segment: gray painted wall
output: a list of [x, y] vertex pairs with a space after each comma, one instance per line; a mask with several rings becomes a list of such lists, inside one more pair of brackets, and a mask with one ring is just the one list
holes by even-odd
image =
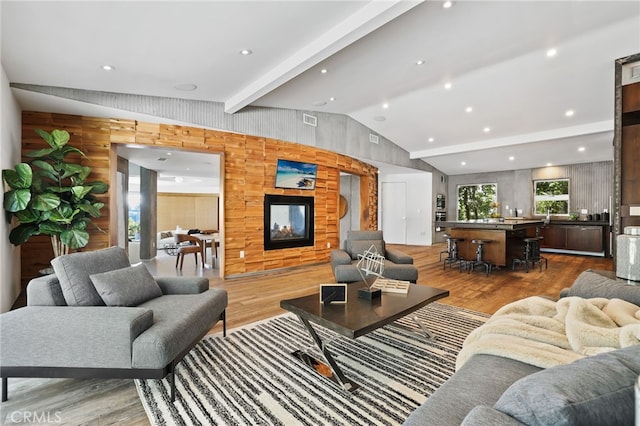
[[[9, 82], [3, 67], [1, 67], [0, 81], [0, 169], [11, 169], [21, 161], [21, 109], [9, 87]], [[12, 245], [9, 241], [9, 234], [12, 228], [4, 219], [4, 211], [0, 226], [0, 313], [8, 312], [19, 295], [21, 288], [20, 284], [21, 270], [20, 248]]]
[[447, 215], [450, 220], [456, 220], [457, 186], [465, 184], [498, 183], [498, 200], [501, 204], [502, 216], [511, 216], [506, 206], [511, 210], [515, 208], [522, 209], [522, 216], [532, 216], [533, 198], [533, 180], [565, 178], [570, 178], [570, 210], [578, 212], [582, 209], [588, 209], [589, 213], [600, 213], [606, 208], [610, 210], [609, 204], [613, 189], [613, 161], [601, 162], [518, 170], [501, 172], [450, 176], [447, 195]]
[[[277, 139], [316, 147], [347, 155], [364, 161], [371, 160], [424, 171], [439, 172], [435, 168], [421, 160], [409, 159], [409, 153], [382, 136], [377, 134], [367, 127], [345, 115], [319, 112], [257, 107], [247, 107], [233, 115], [225, 113], [223, 103], [94, 91], [67, 88], [11, 83], [11, 87], [92, 104], [179, 121], [202, 127]], [[311, 115], [317, 118], [317, 126], [313, 127], [303, 123], [303, 114]], [[369, 133], [376, 134], [379, 138], [379, 144], [369, 142]]]

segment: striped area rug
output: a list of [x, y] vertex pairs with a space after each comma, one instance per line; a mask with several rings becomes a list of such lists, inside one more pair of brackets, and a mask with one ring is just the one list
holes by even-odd
[[[296, 316], [289, 314], [234, 330], [225, 337], [207, 336], [178, 365], [176, 376], [176, 403], [170, 403], [168, 380], [136, 380], [137, 389], [152, 425], [395, 425], [400, 424], [454, 372], [455, 359], [465, 338], [471, 331], [486, 321], [487, 315], [434, 302], [414, 314], [438, 337], [432, 344], [419, 335], [390, 325], [354, 340], [343, 337], [321, 327], [316, 328], [346, 375], [362, 387], [352, 393], [346, 392], [331, 381], [320, 376], [292, 356], [291, 352], [301, 348], [319, 356], [309, 336]], [[416, 323], [406, 316], [398, 322], [411, 327]]]

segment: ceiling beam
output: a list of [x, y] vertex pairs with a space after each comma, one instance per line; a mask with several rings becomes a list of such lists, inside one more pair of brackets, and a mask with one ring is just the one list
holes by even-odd
[[410, 152], [410, 159], [422, 159], [437, 156], [455, 154], [494, 148], [499, 148], [508, 146], [539, 142], [590, 134], [602, 133], [614, 130], [614, 125], [613, 120], [607, 120], [587, 124], [544, 131], [487, 140], [477, 141], [468, 143]]
[[331, 28], [321, 36], [315, 39], [258, 79], [252, 82], [225, 101], [225, 112], [231, 114], [236, 112], [324, 60], [328, 57], [421, 3], [424, 0], [410, 1], [403, 0], [387, 1], [374, 1], [369, 2], [355, 13]]

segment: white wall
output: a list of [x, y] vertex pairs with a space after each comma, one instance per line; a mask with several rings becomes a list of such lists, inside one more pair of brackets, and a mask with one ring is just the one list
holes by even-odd
[[[404, 182], [406, 185], [406, 244], [411, 245], [431, 245], [433, 237], [433, 214], [434, 197], [432, 191], [432, 184], [433, 174], [428, 172], [421, 173], [395, 174], [379, 174], [379, 187], [378, 192], [381, 198], [383, 196], [381, 188], [383, 182]], [[382, 224], [381, 215], [397, 216], [395, 211], [379, 211], [378, 223]], [[379, 206], [383, 204], [380, 199]]]
[[[9, 82], [3, 67], [0, 65], [1, 70], [0, 85], [0, 169], [6, 169], [13, 168], [21, 159], [21, 110], [9, 86]], [[0, 312], [5, 312], [9, 310], [20, 293], [20, 276], [21, 272], [20, 249], [9, 242], [9, 234], [11, 227], [4, 218], [4, 210], [2, 210], [2, 216], [0, 227], [0, 261], [2, 266], [0, 270]]]

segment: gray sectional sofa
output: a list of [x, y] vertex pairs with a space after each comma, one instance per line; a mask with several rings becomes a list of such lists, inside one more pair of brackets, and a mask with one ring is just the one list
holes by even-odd
[[418, 278], [418, 270], [413, 264], [413, 258], [407, 255], [399, 250], [386, 247], [382, 231], [348, 231], [344, 249], [339, 249], [331, 251], [331, 265], [336, 281], [342, 283], [347, 283], [361, 281], [362, 279], [358, 270], [357, 265], [361, 255], [372, 246], [375, 248], [376, 252], [385, 257], [383, 276], [390, 279], [402, 280], [416, 283]]
[[[446, 382], [404, 421], [406, 426], [427, 425], [431, 426], [472, 425], [498, 426], [503, 425], [634, 425], [634, 383], [640, 374], [640, 344], [580, 359], [571, 363], [543, 369], [518, 361], [493, 355], [475, 354]], [[562, 291], [560, 297], [573, 296], [587, 298], [603, 297], [622, 299], [640, 306], [640, 285], [627, 285], [592, 271], [585, 271], [575, 281], [571, 287]]]
[[162, 379], [169, 374], [172, 401], [175, 396], [174, 369], [184, 356], [219, 320], [223, 321], [223, 333], [226, 334], [225, 311], [227, 304], [227, 292], [222, 289], [209, 289], [208, 279], [200, 277], [152, 277], [143, 264], [131, 266], [125, 251], [117, 246], [102, 250], [74, 253], [56, 258], [52, 263], [55, 274], [31, 280], [27, 288], [27, 306], [0, 315], [0, 376], [2, 380], [2, 401], [7, 400], [7, 377], [92, 378], [149, 378]]

